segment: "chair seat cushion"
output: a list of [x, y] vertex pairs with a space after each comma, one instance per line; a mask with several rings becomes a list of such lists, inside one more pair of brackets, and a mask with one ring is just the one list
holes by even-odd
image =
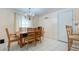
[[79, 40], [79, 35], [69, 35], [69, 37], [70, 39]]

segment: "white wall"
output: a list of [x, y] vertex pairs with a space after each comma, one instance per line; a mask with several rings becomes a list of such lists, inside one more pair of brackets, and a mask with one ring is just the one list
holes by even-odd
[[37, 27], [39, 22], [39, 20], [38, 16], [36, 17], [34, 17], [32, 21], [33, 23], [32, 22], [33, 26], [33, 27]]
[[[45, 29], [45, 37], [53, 39], [54, 38], [58, 38], [58, 13], [66, 10], [71, 10], [69, 8], [67, 9], [62, 9], [55, 12], [50, 13], [43, 16], [39, 17], [39, 22], [38, 26], [43, 26]], [[45, 19], [45, 17], [48, 17], [48, 19]]]
[[9, 32], [14, 32], [14, 12], [13, 12], [9, 9], [0, 9], [0, 38], [5, 38], [3, 39], [7, 40], [6, 31], [5, 33], [5, 28], [7, 28], [11, 31]]
[[[57, 38], [57, 13], [55, 11], [54, 13], [50, 13], [43, 16], [39, 18], [39, 22], [38, 26], [40, 26], [44, 27], [45, 31], [45, 35], [44, 36], [51, 39]], [[48, 17], [48, 19], [44, 18], [47, 17]]]
[[77, 29], [78, 33], [79, 31], [79, 8], [76, 8], [75, 11], [75, 18], [77, 24], [78, 22]]

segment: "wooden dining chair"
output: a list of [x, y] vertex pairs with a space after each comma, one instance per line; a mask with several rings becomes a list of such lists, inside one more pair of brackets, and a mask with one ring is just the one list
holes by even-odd
[[41, 44], [42, 31], [42, 29], [36, 28], [35, 31], [36, 35], [35, 33], [36, 37], [36, 41], [40, 41]]
[[4, 29], [6, 30], [6, 32], [8, 40], [8, 52], [10, 49], [11, 43], [16, 42], [18, 42], [19, 37], [17, 36], [15, 35], [17, 34], [11, 34], [8, 30], [8, 28]]
[[45, 32], [43, 27], [39, 27], [37, 28], [41, 30], [41, 36], [43, 40], [44, 38], [44, 34]]
[[71, 48], [74, 40], [75, 41], [79, 41], [79, 35], [73, 34], [72, 26], [66, 25], [66, 28], [68, 40], [68, 51], [72, 49]]
[[27, 28], [27, 32], [34, 32], [35, 30], [35, 28]]
[[27, 43], [27, 45], [31, 43], [34, 43], [35, 46], [36, 44], [35, 38], [36, 40], [35, 33], [35, 29], [33, 28], [27, 28], [27, 37], [25, 37], [25, 43]]

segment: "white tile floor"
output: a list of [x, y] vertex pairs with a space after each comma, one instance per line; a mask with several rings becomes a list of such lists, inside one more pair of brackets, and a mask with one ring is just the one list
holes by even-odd
[[[52, 39], [44, 38], [46, 39], [42, 40], [42, 43], [38, 43], [36, 46], [30, 45], [29, 45], [27, 49], [27, 45], [22, 48], [21, 49], [17, 43], [15, 43], [11, 45], [11, 49], [9, 50], [14, 51], [67, 51], [67, 43], [61, 42], [56, 39]], [[6, 43], [4, 44], [0, 44], [0, 51], [7, 51], [7, 47]], [[79, 49], [79, 48], [72, 48], [71, 51], [78, 51]], [[75, 45], [78, 47], [79, 45], [79, 43]], [[74, 46], [73, 45], [73, 47], [74, 47]], [[1, 49], [1, 47], [2, 47], [2, 48]]]

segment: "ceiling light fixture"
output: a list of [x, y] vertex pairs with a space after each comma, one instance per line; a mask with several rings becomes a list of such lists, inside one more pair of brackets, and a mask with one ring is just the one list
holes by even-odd
[[27, 15], [30, 21], [32, 18], [33, 17], [36, 15], [34, 14], [32, 8], [28, 8], [28, 14]]

